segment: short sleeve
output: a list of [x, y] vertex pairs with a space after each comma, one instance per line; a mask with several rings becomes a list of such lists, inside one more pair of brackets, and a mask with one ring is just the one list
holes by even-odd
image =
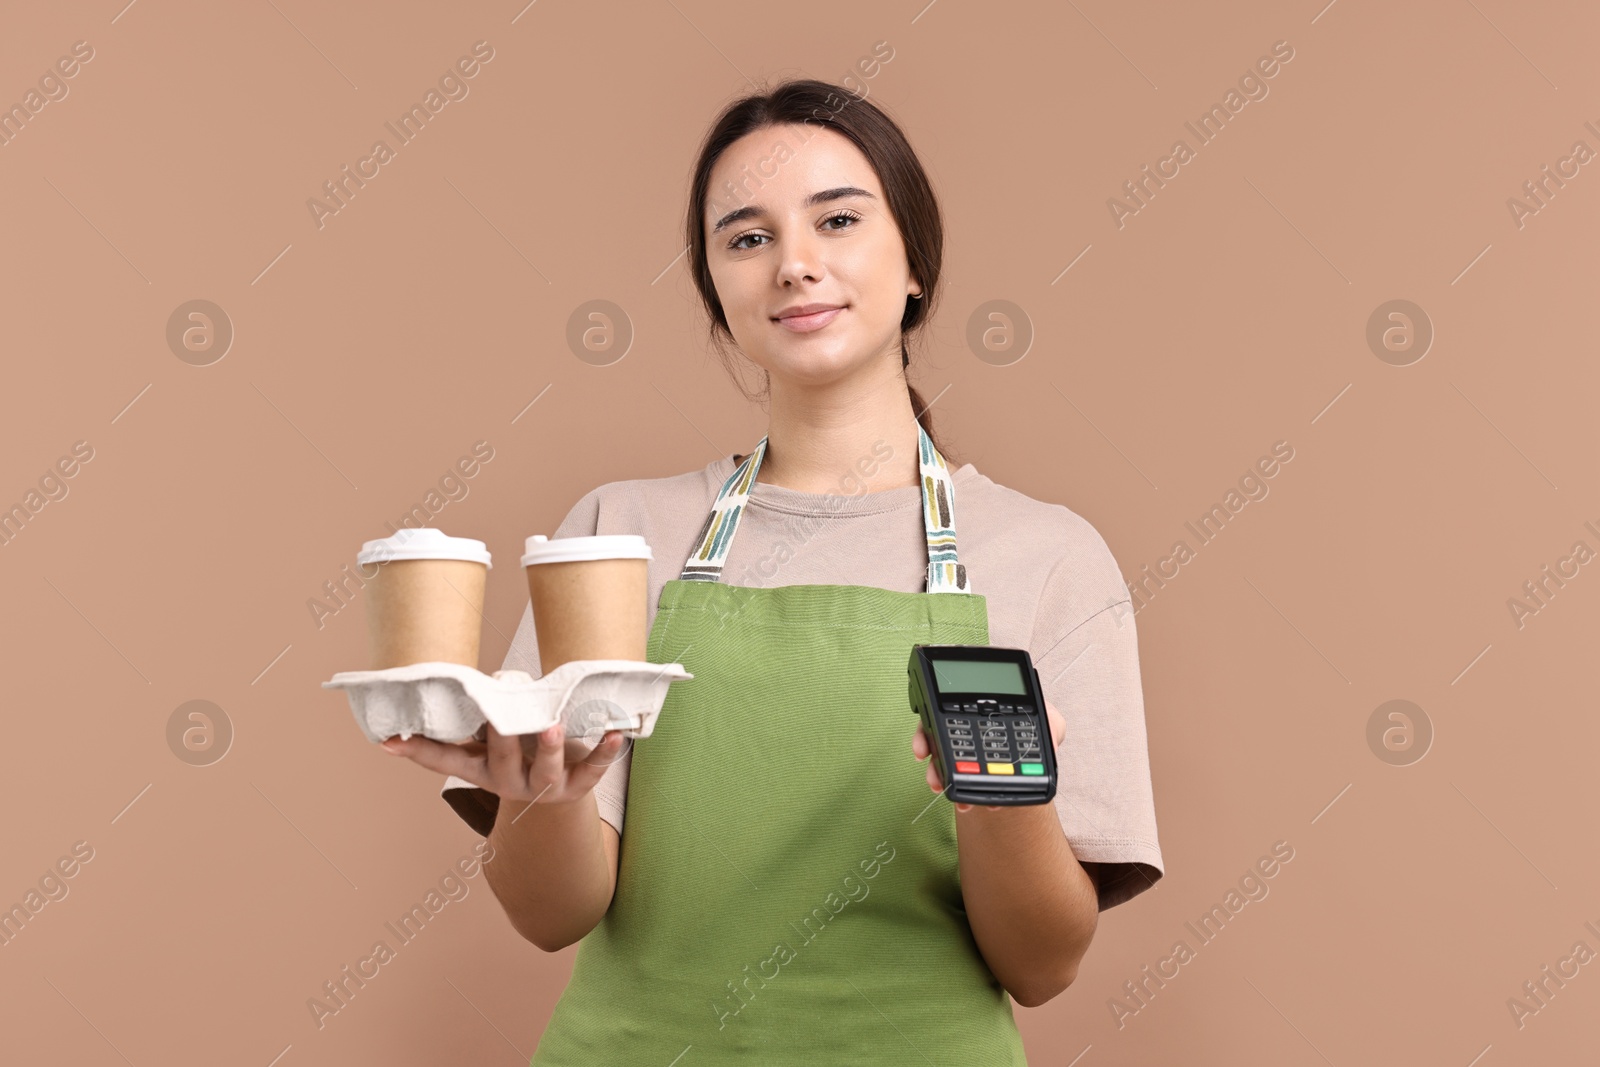
[[1047, 702], [1065, 718], [1063, 738], [1056, 750], [1059, 785], [1054, 803], [1074, 855], [1097, 879], [1101, 912], [1150, 889], [1165, 873], [1157, 833], [1133, 606], [1110, 551], [1095, 533], [1093, 552], [1071, 554], [1051, 569], [1042, 590], [1029, 649]]
[[[470, 828], [482, 836], [487, 836], [494, 826], [500, 798], [492, 792], [453, 775], [447, 776], [440, 795]], [[610, 766], [595, 787], [595, 795], [600, 815], [621, 833], [632, 745]], [[532, 611], [527, 604], [502, 665], [502, 669], [524, 671], [535, 678], [542, 677]], [[551, 537], [594, 536], [598, 523], [598, 488], [580, 498]]]

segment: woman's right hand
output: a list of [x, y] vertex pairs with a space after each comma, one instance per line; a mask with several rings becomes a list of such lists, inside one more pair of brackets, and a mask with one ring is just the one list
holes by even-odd
[[385, 751], [406, 757], [435, 772], [459, 777], [504, 799], [548, 804], [576, 801], [591, 791], [609, 766], [622, 755], [626, 739], [620, 730], [606, 731], [598, 745], [592, 746], [581, 737], [566, 738], [564, 727], [559, 723], [536, 735], [502, 735], [486, 722], [484, 740], [473, 740], [457, 744], [440, 742], [418, 735], [405, 739], [393, 736], [380, 744]]

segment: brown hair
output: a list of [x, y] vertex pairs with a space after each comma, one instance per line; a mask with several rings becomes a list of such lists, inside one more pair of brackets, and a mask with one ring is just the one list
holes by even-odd
[[[887, 207], [903, 238], [911, 272], [923, 289], [920, 299], [908, 296], [901, 321], [902, 369], [910, 365], [906, 338], [930, 319], [939, 290], [944, 226], [936, 196], [922, 166], [899, 126], [875, 105], [837, 85], [810, 79], [784, 81], [769, 92], [746, 95], [726, 107], [706, 134], [695, 165], [686, 221], [691, 274], [711, 323], [711, 339], [725, 368], [748, 399], [753, 399], [741, 384], [725, 346], [734, 340], [708, 267], [704, 215], [710, 191], [711, 171], [725, 149], [745, 135], [770, 126], [796, 124], [830, 129], [849, 139], [868, 159], [883, 187]], [[949, 462], [953, 462], [934, 436], [931, 416], [919, 394], [907, 381], [908, 392], [919, 422]]]

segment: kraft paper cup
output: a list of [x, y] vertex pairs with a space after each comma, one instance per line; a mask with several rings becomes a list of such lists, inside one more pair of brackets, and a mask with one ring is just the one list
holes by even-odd
[[552, 539], [536, 534], [526, 539], [522, 563], [526, 569], [542, 674], [573, 660], [611, 659], [644, 661], [646, 657], [648, 580], [651, 549], [642, 537], [635, 535], [605, 535]]
[[483, 541], [448, 536], [434, 528], [405, 529], [392, 537], [365, 542], [357, 560], [365, 577], [367, 564], [377, 564], [378, 573], [365, 587], [372, 670], [381, 670], [425, 662], [447, 662], [477, 668], [487, 572], [493, 564]]

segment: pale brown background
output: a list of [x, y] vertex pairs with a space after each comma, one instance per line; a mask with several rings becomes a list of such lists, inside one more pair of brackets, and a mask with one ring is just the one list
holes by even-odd
[[[1019, 1020], [1034, 1064], [1544, 1064], [1594, 1061], [1600, 963], [1592, 963], [1520, 1030], [1505, 1001], [1600, 923], [1595, 830], [1597, 563], [1518, 630], [1505, 602], [1600, 523], [1593, 318], [1600, 163], [1591, 163], [1520, 230], [1505, 203], [1600, 123], [1594, 8], [1581, 3], [1025, 4], [566, 4], [70, 3], [8, 6], [0, 47], [0, 103], [16, 101], [80, 38], [96, 56], [0, 155], [5, 366], [0, 503], [11, 506], [79, 439], [96, 455], [1, 554], [7, 737], [0, 903], [15, 903], [76, 840], [96, 854], [0, 956], [0, 1043], [17, 1063], [514, 1064], [529, 1057], [572, 963], [519, 941], [481, 878], [319, 1031], [305, 1004], [478, 841], [438, 797], [440, 778], [370, 747], [324, 679], [365, 664], [360, 604], [315, 627], [305, 602], [480, 439], [496, 454], [437, 523], [494, 551], [483, 665], [497, 668], [527, 596], [515, 558], [525, 534], [551, 531], [580, 494], [607, 480], [676, 474], [753, 445], [766, 425], [709, 356], [680, 255], [683, 198], [695, 144], [719, 107], [755, 80], [798, 74], [839, 81], [885, 40], [894, 58], [861, 83], [906, 126], [949, 215], [945, 300], [916, 372], [953, 454], [1004, 484], [1088, 517], [1132, 579], [1280, 439], [1295, 460], [1137, 616], [1166, 881], [1105, 917], [1076, 985]], [[479, 39], [496, 50], [469, 88], [319, 232], [305, 205]], [[1106, 1002], [1159, 957], [1278, 839], [1296, 850], [1269, 889], [1120, 1030]], [[1120, 231], [1105, 202], [1176, 139], [1279, 39], [1296, 57]], [[1037, 335], [1026, 357], [1003, 368], [979, 360], [963, 340], [972, 313], [994, 298], [1022, 307]], [[217, 302], [237, 331], [225, 359], [191, 367], [166, 346], [167, 318], [193, 298]], [[600, 368], [567, 349], [567, 317], [592, 298], [619, 304], [637, 333], [625, 359]], [[1367, 317], [1392, 298], [1419, 303], [1437, 332], [1425, 359], [1399, 368], [1366, 345]], [[1424, 760], [1393, 767], [1368, 749], [1368, 716], [1395, 697], [1417, 702], [1437, 733]], [[225, 759], [196, 768], [168, 749], [168, 718], [194, 698], [220, 705], [236, 733]]]

